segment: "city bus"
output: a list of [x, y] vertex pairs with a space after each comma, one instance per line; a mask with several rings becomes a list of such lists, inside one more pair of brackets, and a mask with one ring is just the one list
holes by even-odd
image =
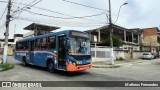
[[90, 69], [92, 66], [90, 48], [90, 44], [89, 35], [88, 33], [74, 30], [64, 30], [66, 31], [61, 31], [48, 34], [41, 35], [30, 38], [23, 39], [16, 42], [15, 55], [15, 59], [21, 62], [25, 66], [29, 64], [38, 66], [45, 67], [49, 70], [47, 71], [53, 72], [56, 70], [60, 70], [72, 72], [81, 71], [88, 69]]

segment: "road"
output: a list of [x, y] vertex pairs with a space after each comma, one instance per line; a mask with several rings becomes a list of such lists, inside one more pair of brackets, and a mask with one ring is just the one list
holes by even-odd
[[[151, 60], [143, 60], [122, 65], [118, 68], [94, 68], [82, 72], [70, 73], [62, 71], [58, 71], [55, 73], [51, 73], [45, 70], [47, 69], [35, 66], [30, 66], [26, 67], [24, 66], [19, 62], [15, 60], [11, 57], [10, 56], [8, 62], [14, 64], [15, 66], [15, 68], [7, 71], [1, 72], [0, 73], [0, 81], [160, 81], [160, 61], [159, 59]], [[51, 87], [47, 88], [35, 88], [40, 90], [45, 89], [45, 90], [54, 89], [59, 89], [63, 90], [65, 89], [70, 90], [74, 89], [86, 90], [84, 89], [93, 90], [107, 90], [133, 90], [140, 90], [138, 89], [145, 90], [159, 90], [160, 88], [146, 87], [138, 87], [134, 88], [126, 87], [85, 87], [78, 87], [80, 88], [74, 87], [66, 87], [68, 88], [60, 87]], [[0, 90], [10, 90], [10, 88], [0, 88]], [[26, 90], [35, 89], [33, 88], [24, 88], [22, 89]], [[21, 88], [11, 88], [16, 90], [20, 90], [23, 88]]]

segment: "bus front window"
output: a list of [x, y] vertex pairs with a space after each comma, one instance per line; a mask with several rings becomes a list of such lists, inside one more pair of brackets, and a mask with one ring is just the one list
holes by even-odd
[[81, 54], [86, 55], [90, 54], [90, 43], [89, 39], [77, 37], [73, 37], [75, 38], [70, 38], [70, 46], [71, 46], [69, 50], [69, 54], [72, 55], [83, 55]]

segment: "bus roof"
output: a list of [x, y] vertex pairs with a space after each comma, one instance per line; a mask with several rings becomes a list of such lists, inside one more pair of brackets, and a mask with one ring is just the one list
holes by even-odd
[[87, 34], [87, 32], [85, 32], [77, 30], [63, 30], [65, 31], [60, 31], [47, 34], [37, 36], [23, 39], [17, 41], [15, 42], [20, 42], [28, 40], [35, 40], [35, 39], [49, 36], [63, 34], [67, 34], [71, 31], [82, 32]]

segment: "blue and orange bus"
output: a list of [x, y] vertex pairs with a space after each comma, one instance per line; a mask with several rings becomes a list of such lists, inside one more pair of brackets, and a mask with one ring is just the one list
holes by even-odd
[[22, 62], [23, 65], [32, 64], [30, 65], [35, 65], [43, 67], [47, 67], [50, 72], [54, 72], [56, 70], [70, 71], [71, 72], [78, 71], [82, 71], [88, 69], [90, 69], [92, 66], [90, 50], [90, 44], [89, 35], [88, 33], [74, 30], [64, 30], [66, 31], [62, 31], [48, 34], [37, 36], [31, 38], [27, 38], [22, 40], [17, 41], [16, 44], [15, 55], [15, 59], [21, 62]]

